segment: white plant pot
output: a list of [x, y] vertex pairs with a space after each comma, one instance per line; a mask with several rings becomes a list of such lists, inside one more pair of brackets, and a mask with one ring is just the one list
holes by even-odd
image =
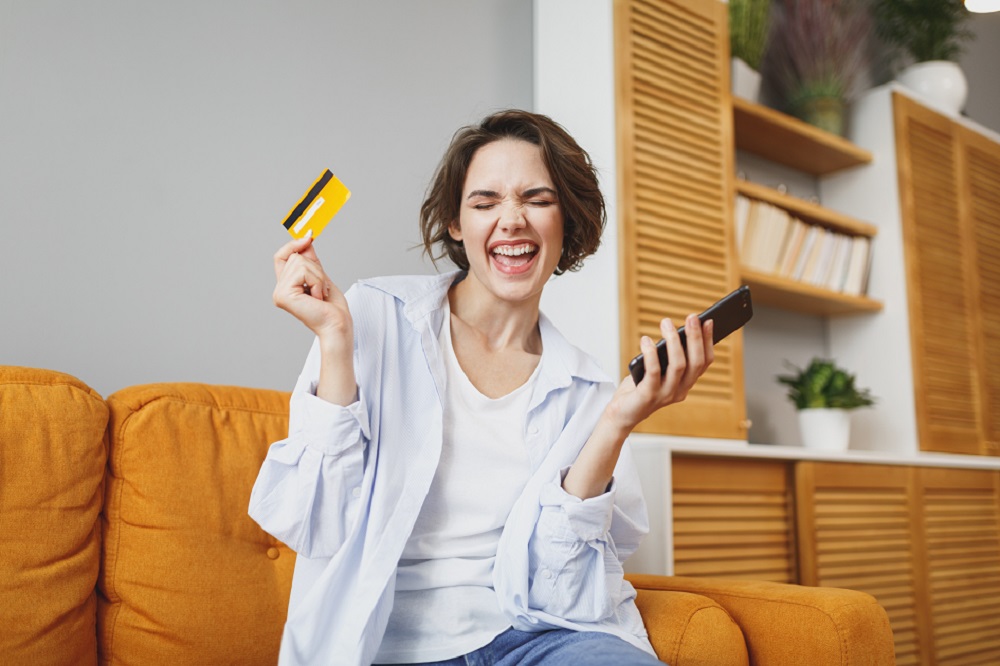
[[761, 74], [749, 66], [746, 62], [739, 58], [731, 58], [731, 88], [733, 95], [743, 98], [752, 102], [758, 101], [761, 84]]
[[843, 409], [812, 408], [799, 410], [798, 415], [803, 446], [812, 449], [828, 451], [844, 451], [848, 449], [850, 434], [850, 411]]
[[966, 78], [958, 64], [948, 61], [927, 61], [911, 65], [900, 72], [896, 80], [932, 104], [947, 112], [957, 115], [964, 108], [968, 93], [968, 86]]

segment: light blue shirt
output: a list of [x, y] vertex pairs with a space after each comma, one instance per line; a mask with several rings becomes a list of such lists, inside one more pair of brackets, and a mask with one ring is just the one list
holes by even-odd
[[[346, 294], [355, 325], [354, 362], [360, 399], [344, 408], [315, 397], [320, 365], [318, 345], [314, 344], [291, 397], [289, 438], [272, 444], [252, 492], [249, 513], [265, 530], [298, 552], [279, 664], [337, 664], [367, 666], [377, 653], [392, 606], [397, 565], [435, 473], [442, 442], [442, 395], [446, 373], [438, 338], [448, 290], [461, 273], [434, 276], [380, 278], [358, 282]], [[582, 501], [561, 489], [562, 478], [589, 437], [615, 388], [591, 357], [568, 343], [542, 314], [539, 324], [543, 350], [525, 425], [525, 440], [531, 465], [531, 478], [512, 508], [498, 545], [492, 580], [500, 606], [514, 628], [525, 631], [561, 628], [612, 633], [653, 654], [634, 600], [635, 591], [623, 577], [622, 562], [635, 551], [649, 524], [628, 444], [623, 448], [611, 487], [601, 496]]]

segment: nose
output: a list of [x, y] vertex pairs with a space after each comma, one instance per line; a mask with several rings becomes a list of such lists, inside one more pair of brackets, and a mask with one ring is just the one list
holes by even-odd
[[502, 207], [500, 223], [502, 229], [507, 230], [524, 228], [527, 224], [523, 214], [523, 207], [517, 203], [511, 202], [506, 202]]

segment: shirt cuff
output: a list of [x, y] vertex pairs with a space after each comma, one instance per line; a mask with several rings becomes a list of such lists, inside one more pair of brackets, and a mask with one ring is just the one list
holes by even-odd
[[611, 526], [616, 490], [614, 477], [603, 494], [583, 500], [565, 491], [561, 484], [569, 470], [568, 466], [558, 472], [553, 481], [544, 485], [540, 492], [540, 506], [561, 509], [566, 518], [569, 530], [583, 541], [591, 541], [605, 538]]
[[359, 390], [359, 399], [347, 406], [336, 405], [316, 396], [312, 389], [308, 392], [293, 392], [290, 404], [290, 409], [293, 416], [292, 420], [300, 426], [297, 430], [306, 445], [328, 455], [336, 455], [356, 444], [360, 436], [366, 440], [370, 440], [367, 406], [363, 396]]

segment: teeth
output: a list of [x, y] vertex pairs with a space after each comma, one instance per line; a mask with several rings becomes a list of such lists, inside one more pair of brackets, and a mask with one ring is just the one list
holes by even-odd
[[536, 247], [532, 244], [526, 244], [517, 246], [505, 245], [498, 246], [494, 248], [493, 253], [508, 256], [518, 256], [535, 251]]

